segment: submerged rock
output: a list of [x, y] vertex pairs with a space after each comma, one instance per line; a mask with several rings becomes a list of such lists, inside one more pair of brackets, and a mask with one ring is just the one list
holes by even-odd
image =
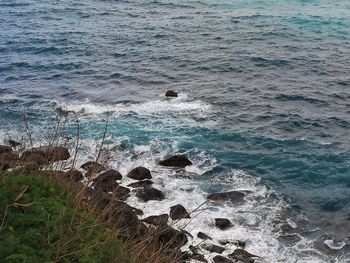
[[218, 255], [214, 257], [213, 260], [214, 263], [234, 263], [233, 261], [225, 257]]
[[144, 167], [138, 167], [132, 170], [128, 173], [127, 177], [137, 180], [151, 179], [152, 178], [150, 170]]
[[208, 200], [215, 201], [228, 201], [235, 202], [242, 201], [246, 194], [240, 191], [231, 191], [229, 192], [213, 193], [208, 195], [207, 198]]
[[128, 185], [127, 186], [135, 188], [146, 187], [148, 187], [152, 185], [153, 183], [152, 181], [148, 180], [143, 180], [141, 181], [137, 181], [139, 182], [132, 183]]
[[71, 169], [65, 173], [64, 177], [69, 180], [72, 181], [73, 181], [77, 182], [82, 180], [83, 178], [83, 174], [79, 171], [75, 169]]
[[165, 95], [167, 96], [165, 97], [178, 97], [178, 93], [172, 90], [168, 90]]
[[258, 257], [242, 249], [236, 249], [234, 252], [229, 255], [228, 256], [233, 259], [237, 261], [240, 261], [244, 263], [254, 263], [254, 258], [258, 258]]
[[225, 230], [229, 228], [230, 226], [231, 228], [231, 221], [229, 219], [223, 218], [216, 218], [215, 221], [215, 225], [221, 230]]
[[204, 240], [212, 240], [212, 238], [202, 232], [198, 232], [197, 237]]
[[183, 168], [189, 165], [192, 165], [192, 162], [184, 155], [174, 155], [164, 160], [159, 162], [159, 164], [163, 166], [167, 166], [178, 167]]
[[146, 202], [150, 200], [155, 200], [162, 201], [165, 197], [163, 192], [159, 190], [152, 187], [146, 187], [142, 188], [139, 188], [136, 193], [136, 196], [142, 200], [142, 201]]
[[191, 218], [189, 214], [185, 208], [185, 207], [180, 204], [178, 204], [176, 205], [171, 207], [170, 210], [170, 218], [173, 220], [177, 220], [185, 218]]
[[169, 215], [167, 214], [164, 214], [160, 215], [156, 215], [150, 216], [144, 219], [142, 219], [142, 221], [156, 226], [167, 225], [168, 219], [169, 219]]

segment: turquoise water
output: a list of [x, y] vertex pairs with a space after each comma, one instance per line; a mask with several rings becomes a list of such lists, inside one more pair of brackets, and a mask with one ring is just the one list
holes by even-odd
[[[252, 203], [261, 219], [270, 222], [260, 227], [242, 223], [243, 231], [252, 231], [250, 250], [264, 256], [270, 262], [349, 262], [350, 204], [350, 76], [350, 1], [207, 1], [79, 1], [67, 0], [58, 2], [17, 0], [0, 2], [0, 130], [3, 137], [25, 135], [23, 112], [28, 115], [29, 124], [37, 143], [44, 139], [44, 134], [52, 130], [55, 113], [64, 118], [69, 110], [78, 111], [81, 127], [82, 159], [92, 157], [96, 149], [96, 141], [102, 139], [106, 111], [109, 121], [106, 147], [112, 150], [111, 163], [125, 172], [138, 161], [157, 171], [157, 160], [176, 152], [188, 154], [196, 166], [185, 173], [200, 175], [187, 182], [191, 187], [186, 190], [197, 196], [214, 191], [241, 188], [257, 191], [263, 203]], [[280, 215], [282, 221], [291, 220], [298, 226], [293, 232], [300, 240], [287, 238], [281, 226], [274, 223]], [[180, 91], [180, 98], [167, 100], [163, 94], [169, 89]], [[267, 247], [257, 245], [263, 235], [276, 239]], [[72, 135], [76, 132], [73, 115], [69, 115], [69, 126], [65, 132]], [[280, 209], [274, 218], [267, 219], [268, 211], [277, 204]], [[171, 177], [179, 185], [183, 185], [182, 179]], [[254, 212], [249, 202], [244, 208]], [[329, 240], [339, 245], [329, 245]]]

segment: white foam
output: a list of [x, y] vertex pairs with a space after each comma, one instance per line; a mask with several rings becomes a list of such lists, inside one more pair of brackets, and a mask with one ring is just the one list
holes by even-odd
[[335, 242], [334, 240], [330, 239], [329, 240], [325, 240], [324, 243], [326, 245], [331, 249], [335, 250], [339, 250], [343, 248], [346, 244], [346, 243], [342, 241], [340, 242]]

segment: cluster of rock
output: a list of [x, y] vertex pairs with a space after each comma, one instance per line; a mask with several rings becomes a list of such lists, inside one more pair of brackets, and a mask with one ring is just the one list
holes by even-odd
[[[214, 263], [222, 263], [239, 262], [248, 263], [253, 262], [257, 257], [244, 250], [244, 243], [242, 242], [236, 246], [240, 247], [226, 257], [220, 255], [225, 251], [225, 247], [209, 243], [204, 243], [198, 246], [189, 246], [189, 251], [184, 252], [180, 250], [188, 241], [189, 233], [183, 230], [178, 230], [168, 225], [169, 218], [173, 220], [191, 219], [191, 215], [181, 203], [169, 208], [169, 214], [153, 215], [142, 219], [138, 219], [144, 212], [127, 204], [126, 201], [132, 192], [142, 202], [153, 200], [161, 201], [165, 198], [165, 194], [153, 186], [151, 171], [144, 167], [137, 167], [130, 171], [126, 176], [136, 181], [126, 186], [119, 185], [123, 177], [117, 170], [108, 169], [103, 165], [95, 161], [85, 162], [79, 169], [70, 169], [66, 171], [54, 171], [59, 177], [79, 184], [84, 178], [88, 179], [88, 185], [82, 185], [84, 196], [98, 206], [103, 212], [103, 218], [114, 220], [123, 235], [139, 240], [149, 239], [155, 245], [171, 255], [175, 255], [183, 261], [194, 259], [200, 262], [208, 262], [204, 255], [200, 253], [201, 249], [218, 254], [213, 259]], [[28, 167], [39, 169], [39, 167], [55, 162], [70, 159], [70, 152], [63, 146], [45, 146], [28, 149], [19, 154], [14, 149], [19, 145], [13, 143], [9, 145], [0, 145], [0, 168], [4, 170]], [[235, 202], [241, 202], [247, 193], [239, 191], [209, 194], [206, 198], [212, 202], [230, 201]], [[193, 164], [185, 155], [175, 155], [159, 162], [160, 165], [165, 166], [182, 168]], [[214, 218], [215, 226], [223, 232], [233, 226], [231, 220], [224, 218]], [[206, 233], [199, 232], [197, 237], [203, 240], [213, 240]]]

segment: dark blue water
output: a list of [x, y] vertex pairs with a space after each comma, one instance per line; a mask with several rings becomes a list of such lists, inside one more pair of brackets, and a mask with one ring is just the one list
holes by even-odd
[[[82, 127], [81, 134], [86, 150], [93, 139], [101, 139], [107, 110], [109, 114], [108, 141], [119, 159], [135, 158], [135, 148], [144, 147], [152, 153], [150, 159], [156, 159], [175, 152], [187, 153], [196, 162], [202, 178], [198, 182], [203, 192], [230, 188], [226, 179], [236, 171], [241, 171], [261, 180], [258, 184], [282, 194], [282, 198], [290, 207], [286, 213], [306, 217], [305, 229], [318, 229], [317, 234], [308, 235], [313, 241], [303, 246], [316, 248], [325, 258], [323, 262], [349, 262], [350, 210], [350, 2], [345, 0], [294, 1], [214, 0], [192, 1], [111, 1], [82, 1], [64, 0], [60, 1], [0, 0], [0, 127], [2, 137], [17, 137], [24, 134], [23, 113], [27, 114], [30, 126], [38, 141], [44, 137], [42, 130], [50, 131], [54, 114], [66, 115], [68, 109], [79, 112]], [[322, 242], [329, 239], [345, 243], [341, 250], [330, 249]], [[173, 101], [162, 96], [168, 88], [179, 91], [181, 96]], [[295, 256], [302, 262], [320, 262], [318, 258]], [[269, 258], [270, 262], [288, 262], [277, 255]]]

